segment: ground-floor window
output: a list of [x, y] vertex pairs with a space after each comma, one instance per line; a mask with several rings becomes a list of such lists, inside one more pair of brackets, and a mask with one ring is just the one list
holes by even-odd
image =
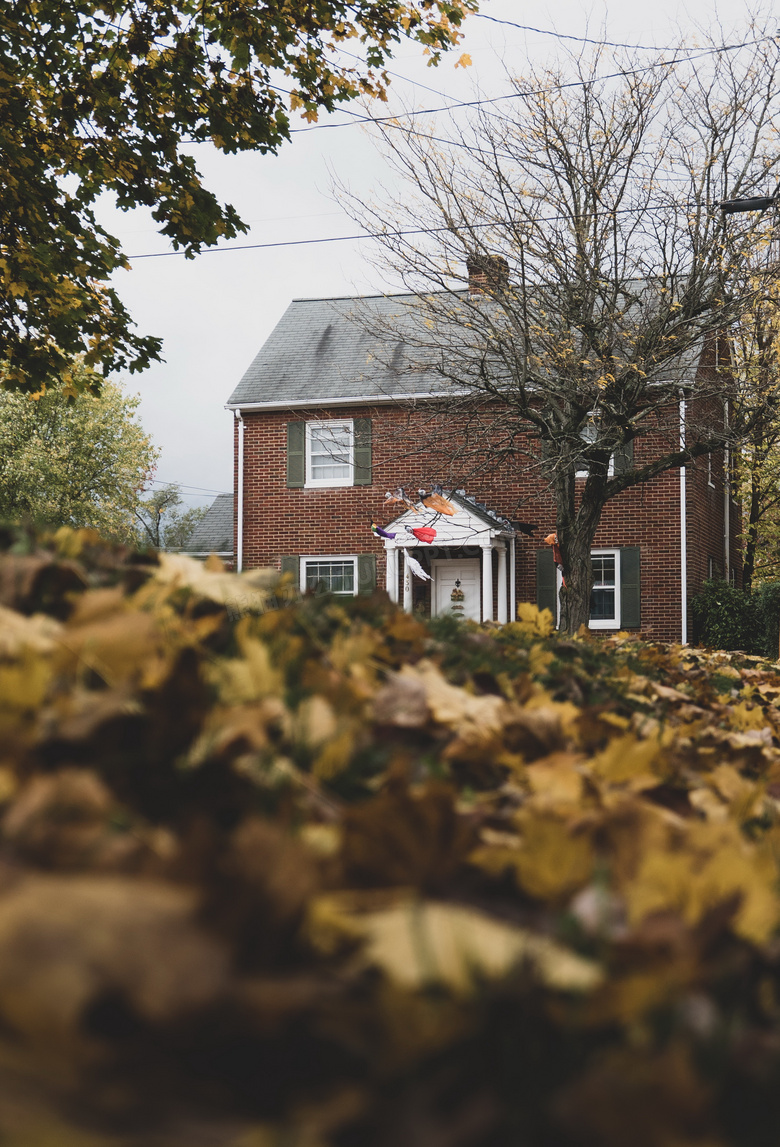
[[324, 592], [353, 597], [358, 592], [357, 557], [315, 557], [300, 558], [300, 583], [302, 591]]
[[[620, 549], [600, 549], [591, 551], [591, 559], [594, 579], [591, 597], [589, 625], [590, 629], [619, 629], [621, 625], [621, 588]], [[560, 571], [557, 573], [557, 586], [558, 596], [562, 584]], [[560, 596], [557, 600], [558, 606], [556, 622], [560, 625]]]
[[592, 552], [591, 557], [594, 580], [591, 595], [590, 628], [620, 628], [620, 550], [600, 550]]

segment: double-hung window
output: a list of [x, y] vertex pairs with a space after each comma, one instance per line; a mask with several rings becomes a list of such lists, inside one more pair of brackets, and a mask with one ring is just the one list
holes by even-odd
[[288, 488], [324, 489], [351, 486], [372, 485], [371, 419], [367, 418], [343, 419], [302, 419], [287, 423], [286, 484]]
[[357, 557], [327, 556], [317, 557], [301, 557], [300, 562], [300, 587], [303, 592], [328, 593], [344, 596], [354, 596], [358, 593]]
[[[609, 478], [630, 468], [633, 464], [633, 440], [621, 445], [609, 458], [607, 475]], [[586, 424], [580, 429], [579, 438], [587, 445], [593, 445], [598, 439], [598, 415], [594, 414]], [[589, 475], [589, 468], [585, 462], [575, 472], [575, 477], [579, 479], [586, 479]]]
[[595, 629], [620, 628], [620, 550], [593, 550], [591, 556], [591, 560], [594, 580], [591, 596], [589, 627]]
[[305, 486], [310, 487], [322, 487], [349, 486], [353, 484], [354, 466], [354, 429], [352, 420], [330, 421], [307, 421], [306, 426], [306, 439], [305, 448], [306, 470]]
[[[580, 439], [587, 445], [592, 445], [596, 442], [598, 434], [598, 425], [595, 418], [582, 427], [579, 435]], [[589, 474], [589, 470], [587, 466], [575, 470], [575, 478], [587, 478]], [[615, 457], [613, 453], [610, 457], [608, 465], [608, 477], [614, 476], [615, 468]]]
[[[640, 554], [638, 546], [594, 548], [591, 552], [593, 583], [590, 605], [589, 626], [592, 630], [615, 630], [641, 627]], [[537, 550], [537, 603], [540, 609], [547, 608], [552, 612], [558, 625], [560, 622], [560, 592], [562, 584], [561, 574], [554, 562], [551, 547], [547, 546]]]

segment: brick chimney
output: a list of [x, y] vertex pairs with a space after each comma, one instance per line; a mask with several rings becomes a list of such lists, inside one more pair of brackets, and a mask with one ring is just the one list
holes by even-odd
[[509, 264], [503, 256], [474, 253], [467, 258], [467, 264], [469, 292], [472, 296], [484, 294], [494, 295], [503, 292], [509, 285]]

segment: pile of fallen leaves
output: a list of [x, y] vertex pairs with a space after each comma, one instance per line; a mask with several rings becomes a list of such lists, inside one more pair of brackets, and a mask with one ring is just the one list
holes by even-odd
[[561, 640], [546, 613], [521, 605], [518, 620], [503, 627], [420, 621], [397, 610], [385, 598], [305, 598], [267, 570], [238, 576], [173, 555], [139, 555], [67, 529], [44, 539], [6, 529], [0, 541], [0, 1141], [16, 1147], [668, 1147], [771, 1147], [780, 1123], [780, 668], [756, 658], [612, 638]]

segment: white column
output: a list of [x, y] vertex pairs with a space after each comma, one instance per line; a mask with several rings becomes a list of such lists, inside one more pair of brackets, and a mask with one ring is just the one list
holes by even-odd
[[498, 607], [497, 618], [498, 622], [503, 624], [507, 622], [507, 556], [506, 547], [504, 544], [498, 551], [498, 574], [497, 585]]
[[489, 541], [482, 544], [482, 621], [493, 620], [493, 589], [492, 566], [492, 549]]
[[392, 602], [398, 603], [398, 551], [393, 543], [386, 547], [386, 589]]
[[404, 549], [403, 580], [403, 609], [410, 614], [413, 610], [412, 573], [406, 561], [406, 552]]
[[517, 618], [516, 583], [516, 541], [513, 535], [510, 540], [510, 620], [514, 622]]

